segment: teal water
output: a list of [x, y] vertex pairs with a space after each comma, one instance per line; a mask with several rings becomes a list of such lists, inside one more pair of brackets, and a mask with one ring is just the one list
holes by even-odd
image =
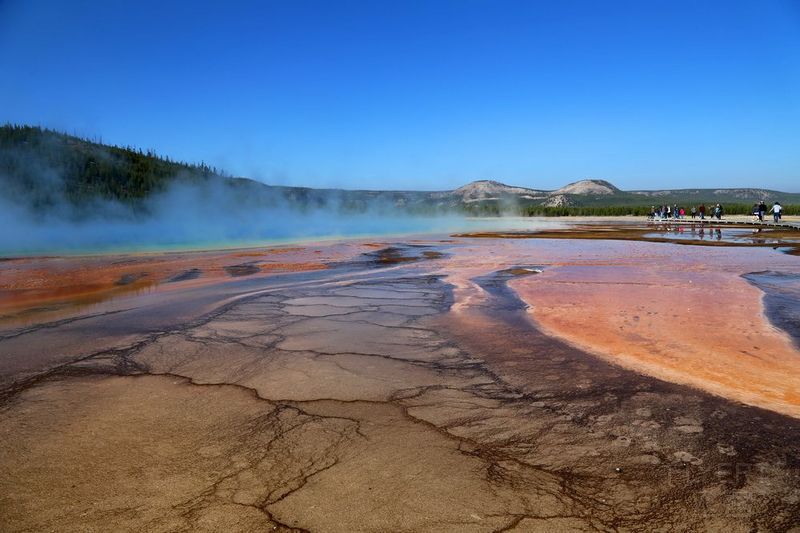
[[76, 255], [145, 252], [161, 252], [240, 248], [379, 237], [445, 234], [462, 231], [548, 229], [563, 227], [564, 223], [554, 219], [519, 217], [499, 217], [483, 218], [450, 216], [434, 217], [386, 217], [374, 216], [322, 217], [315, 215], [300, 217], [295, 215], [281, 220], [255, 220], [249, 223], [240, 219], [218, 223], [192, 224], [167, 224], [148, 221], [139, 223], [123, 222], [27, 225], [16, 229], [15, 233], [3, 233], [0, 237], [0, 257], [12, 257], [38, 255]]

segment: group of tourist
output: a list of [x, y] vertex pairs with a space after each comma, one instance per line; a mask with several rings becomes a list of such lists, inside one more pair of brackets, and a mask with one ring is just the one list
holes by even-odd
[[[648, 219], [655, 220], [684, 219], [688, 214], [693, 220], [697, 217], [702, 220], [706, 218], [707, 214], [711, 218], [721, 219], [724, 213], [724, 207], [719, 203], [712, 207], [708, 208], [702, 203], [698, 206], [693, 206], [687, 211], [684, 207], [680, 207], [676, 204], [671, 205], [667, 204], [660, 206], [652, 206]], [[777, 200], [768, 212], [766, 203], [762, 201], [753, 205], [752, 214], [759, 221], [763, 221], [768, 213], [772, 213], [774, 222], [778, 223], [781, 219], [782, 206]]]
[[761, 202], [753, 204], [752, 212], [754, 219], [763, 222], [767, 213], [770, 212], [773, 214], [773, 218], [776, 223], [780, 221], [782, 212], [782, 207], [780, 203], [776, 201], [769, 211], [767, 211], [767, 206], [763, 200]]
[[650, 214], [648, 218], [656, 220], [679, 219], [686, 218], [687, 214], [693, 219], [699, 216], [701, 220], [705, 219], [707, 214], [711, 218], [721, 219], [724, 212], [722, 205], [718, 203], [714, 207], [707, 208], [703, 202], [698, 206], [692, 206], [687, 213], [686, 209], [675, 204], [671, 206], [667, 204], [660, 206], [652, 206]]

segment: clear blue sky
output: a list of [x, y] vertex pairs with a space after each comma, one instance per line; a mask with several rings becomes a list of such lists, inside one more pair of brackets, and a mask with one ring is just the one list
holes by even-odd
[[0, 121], [39, 124], [118, 144], [149, 148], [182, 160], [205, 161], [235, 173], [273, 183], [360, 188], [446, 189], [477, 179], [493, 178], [519, 185], [552, 189], [583, 177], [603, 177], [624, 188], [760, 186], [800, 192], [800, 1], [533, 1], [394, 1], [160, 2], [0, 0]]

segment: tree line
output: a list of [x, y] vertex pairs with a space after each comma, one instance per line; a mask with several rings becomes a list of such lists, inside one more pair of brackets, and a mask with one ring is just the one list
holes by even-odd
[[[532, 204], [516, 206], [501, 205], [495, 202], [488, 202], [477, 204], [469, 204], [462, 209], [470, 216], [501, 216], [505, 215], [550, 217], [569, 216], [646, 216], [651, 213], [651, 205], [601, 206], [545, 206]], [[723, 204], [724, 214], [731, 215], [752, 215], [752, 204], [742, 203]], [[782, 204], [784, 215], [800, 215], [800, 204]], [[683, 204], [688, 216], [692, 205], [698, 206], [700, 204]], [[709, 202], [705, 204], [709, 208], [717, 203]], [[679, 207], [683, 206], [678, 202]]]
[[174, 161], [167, 157], [158, 156], [155, 151], [104, 145], [56, 131], [33, 126], [13, 125], [0, 126], [0, 174], [6, 187], [46, 205], [50, 201], [56, 201], [56, 193], [76, 204], [93, 197], [98, 197], [126, 202], [142, 199], [153, 193], [164, 189], [173, 179], [202, 180], [224, 175], [221, 171], [204, 163], [196, 164]]

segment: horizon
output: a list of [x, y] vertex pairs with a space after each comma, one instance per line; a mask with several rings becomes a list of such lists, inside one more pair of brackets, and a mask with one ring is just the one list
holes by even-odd
[[[660, 188], [642, 189], [626, 189], [619, 187], [611, 180], [600, 177], [590, 177], [578, 178], [551, 189], [533, 186], [510, 183], [501, 179], [503, 178], [494, 178], [476, 179], [448, 189], [436, 188], [402, 189], [354, 188], [338, 187], [333, 190], [357, 191], [394, 192], [449, 192], [476, 183], [489, 182], [504, 186], [519, 188], [524, 188], [552, 193], [568, 186], [588, 181], [597, 182], [603, 182], [623, 192], [695, 191], [717, 189], [739, 190], [743, 189], [768, 190], [775, 192], [793, 194], [800, 193], [800, 189], [796, 190], [781, 190], [750, 186], [720, 188], [716, 187], [712, 188], [685, 187], [673, 189]], [[18, 124], [6, 123], [0, 127], [31, 127], [79, 139], [80, 141], [87, 142], [102, 146], [135, 151], [146, 154], [149, 149], [132, 145], [106, 144], [102, 138], [91, 138], [82, 136], [78, 134], [49, 128], [43, 125]], [[304, 185], [302, 183], [289, 185], [272, 183], [247, 176], [230, 174], [226, 169], [213, 167], [213, 170], [217, 172], [220, 177], [232, 179], [244, 179], [270, 186], [279, 186], [318, 189], [327, 188]], [[153, 150], [152, 157], [167, 159], [178, 164], [193, 166], [207, 165], [206, 161], [184, 161], [173, 158], [168, 154], [157, 153]]]
[[708, 2], [699, 7], [687, 2], [650, 4], [570, 2], [556, 7], [545, 4], [466, 2], [407, 3], [390, 7], [360, 2], [243, 3], [222, 10], [209, 5], [140, 3], [136, 10], [94, 1], [73, 7], [45, 0], [0, 2], [0, 100], [8, 103], [0, 114], [0, 122], [39, 125], [115, 145], [151, 149], [178, 161], [203, 162], [232, 174], [274, 185], [373, 190], [450, 190], [479, 179], [551, 191], [584, 179], [603, 179], [623, 190], [751, 188], [800, 193], [800, 8], [793, 2]]

